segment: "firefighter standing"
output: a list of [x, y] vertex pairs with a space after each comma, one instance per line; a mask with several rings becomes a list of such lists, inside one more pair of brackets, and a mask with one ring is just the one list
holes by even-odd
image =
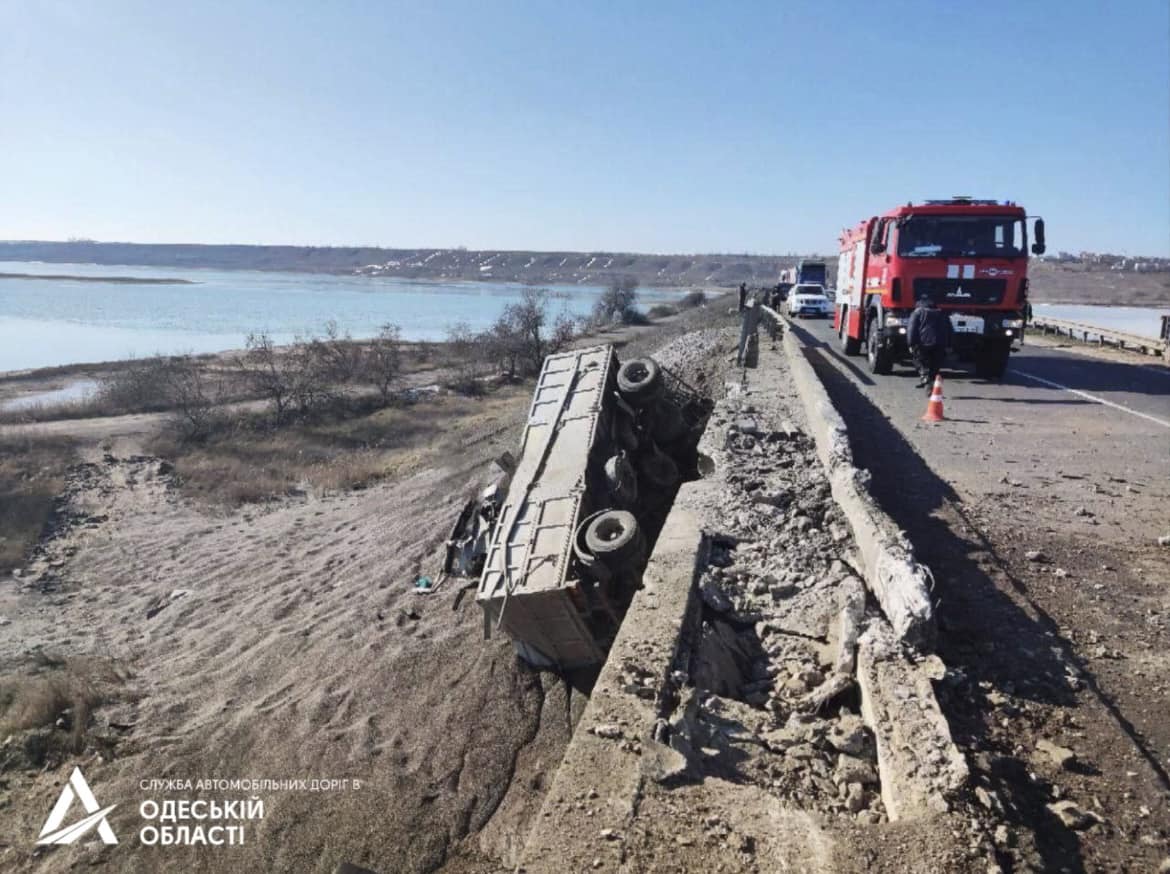
[[738, 311], [742, 313], [745, 310], [747, 291], [746, 283], [741, 283], [739, 290], [739, 302]]
[[913, 355], [920, 377], [917, 387], [930, 387], [941, 368], [946, 351], [950, 344], [952, 328], [949, 317], [939, 309], [928, 296], [918, 299], [916, 307], [909, 321], [907, 333], [907, 342]]

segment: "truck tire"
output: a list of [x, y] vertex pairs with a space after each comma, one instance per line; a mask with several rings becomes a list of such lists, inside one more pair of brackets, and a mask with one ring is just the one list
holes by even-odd
[[610, 510], [600, 514], [590, 523], [585, 533], [585, 543], [588, 550], [607, 565], [612, 570], [617, 570], [630, 564], [639, 558], [643, 545], [643, 541], [637, 521], [631, 512], [620, 510]]
[[1006, 371], [1011, 349], [1010, 344], [995, 339], [986, 343], [978, 350], [975, 361], [975, 370], [978, 377], [993, 380], [998, 380], [1002, 378]]
[[845, 356], [855, 356], [859, 354], [861, 346], [859, 338], [850, 337], [848, 333], [848, 310], [846, 307], [841, 314], [841, 322], [838, 333], [841, 350]]
[[624, 451], [612, 456], [606, 461], [603, 469], [611, 498], [618, 507], [630, 507], [635, 505], [638, 493], [636, 473]]
[[867, 337], [867, 356], [870, 371], [876, 375], [886, 375], [891, 373], [893, 368], [893, 356], [891, 350], [887, 347], [882, 347], [880, 343], [880, 326], [876, 317], [871, 317], [868, 324]]
[[659, 365], [650, 357], [632, 359], [622, 364], [618, 372], [617, 379], [618, 389], [623, 398], [634, 407], [641, 408], [660, 397], [663, 391], [663, 380]]

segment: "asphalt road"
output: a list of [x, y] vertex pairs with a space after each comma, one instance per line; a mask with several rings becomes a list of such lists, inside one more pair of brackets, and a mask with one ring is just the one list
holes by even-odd
[[[1113, 520], [1097, 519], [1094, 533], [1153, 539], [1170, 529], [1170, 371], [1163, 363], [1127, 363], [1027, 343], [1012, 357], [1002, 382], [975, 378], [972, 367], [951, 359], [943, 372], [946, 423], [930, 424], [920, 421], [928, 403], [925, 391], [915, 388], [916, 375], [908, 362], [898, 365], [890, 376], [871, 375], [865, 357], [844, 357], [828, 320], [804, 320], [791, 325], [821, 376], [847, 400], [846, 408], [872, 407], [897, 427], [940, 475], [974, 495], [1002, 491], [1004, 478], [1023, 487], [1044, 486], [1055, 513], [1062, 503], [1075, 504], [1069, 510], [1114, 494], [1131, 510]], [[853, 442], [866, 440], [865, 426], [850, 431]], [[854, 448], [863, 464], [866, 451]]]

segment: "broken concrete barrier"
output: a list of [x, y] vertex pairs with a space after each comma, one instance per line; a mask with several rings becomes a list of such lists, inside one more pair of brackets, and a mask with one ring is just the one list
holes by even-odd
[[845, 424], [806, 357], [800, 342], [788, 331], [783, 340], [794, 383], [802, 400], [819, 456], [828, 473], [833, 496], [849, 523], [859, 550], [864, 580], [899, 638], [919, 650], [930, 651], [934, 646], [936, 631], [930, 589], [932, 580], [928, 570], [914, 559], [912, 547], [898, 527], [876, 504], [866, 485], [866, 475], [854, 466]]

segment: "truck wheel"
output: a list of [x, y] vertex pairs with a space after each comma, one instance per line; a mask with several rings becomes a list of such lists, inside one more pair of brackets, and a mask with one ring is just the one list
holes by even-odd
[[891, 374], [893, 367], [893, 356], [890, 348], [883, 348], [880, 343], [880, 329], [876, 318], [870, 318], [867, 334], [867, 355], [870, 371], [877, 375]]
[[1010, 353], [1010, 344], [999, 341], [991, 341], [981, 347], [978, 351], [975, 363], [976, 375], [981, 378], [997, 380], [1002, 378], [1006, 371]]
[[849, 356], [855, 356], [859, 354], [860, 350], [860, 339], [849, 336], [848, 331], [848, 311], [846, 308], [842, 313], [840, 326], [838, 335], [841, 349], [844, 355]]
[[611, 498], [620, 507], [633, 506], [637, 500], [637, 476], [632, 465], [628, 460], [624, 451], [607, 459], [604, 467], [604, 471]]
[[641, 408], [660, 396], [663, 390], [663, 383], [661, 371], [657, 363], [651, 357], [632, 359], [622, 364], [617, 374], [617, 383], [619, 391], [624, 399], [633, 406]]
[[611, 510], [600, 514], [590, 523], [585, 533], [586, 548], [595, 556], [602, 560], [610, 569], [615, 571], [636, 559], [641, 551], [643, 542], [636, 518], [629, 511]]

